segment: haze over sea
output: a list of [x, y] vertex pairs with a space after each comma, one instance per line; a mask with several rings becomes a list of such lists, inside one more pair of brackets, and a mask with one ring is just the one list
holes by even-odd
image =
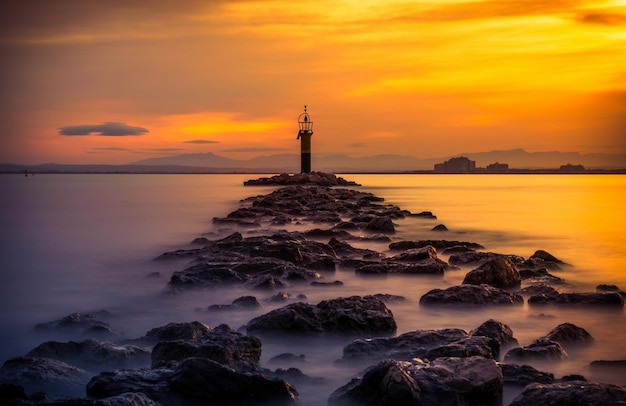
[[[231, 288], [169, 295], [162, 294], [172, 272], [186, 268], [186, 263], [158, 262], [152, 260], [163, 252], [186, 248], [195, 237], [218, 238], [231, 232], [216, 229], [211, 220], [237, 209], [241, 198], [272, 192], [273, 187], [243, 187], [243, 181], [260, 175], [130, 175], [38, 174], [34, 176], [0, 175], [0, 254], [2, 259], [0, 293], [0, 362], [24, 354], [43, 341], [31, 332], [35, 324], [59, 319], [73, 312], [87, 313], [105, 309], [112, 314], [110, 324], [129, 338], [141, 336], [148, 330], [168, 323], [198, 320], [213, 327], [223, 322], [236, 329], [252, 318], [279, 306], [262, 302], [270, 293]], [[438, 219], [408, 218], [397, 221], [395, 240], [449, 239], [481, 243], [489, 251], [527, 257], [542, 248], [570, 265], [552, 273], [567, 280], [562, 291], [592, 292], [598, 284], [615, 284], [626, 290], [626, 217], [622, 198], [626, 195], [626, 175], [342, 175], [363, 185], [360, 190], [371, 192], [411, 212], [432, 211]], [[316, 288], [299, 285], [292, 294], [304, 293], [310, 303], [342, 296], [388, 293], [407, 297], [407, 301], [388, 303], [398, 323], [398, 334], [417, 329], [457, 327], [470, 330], [492, 317], [509, 325], [522, 346], [528, 344], [565, 321], [587, 329], [597, 342], [590, 348], [572, 353], [566, 362], [540, 365], [540, 369], [562, 375], [579, 372], [589, 378], [624, 385], [624, 376], [596, 375], [586, 367], [593, 359], [626, 360], [626, 318], [623, 311], [593, 308], [521, 307], [488, 307], [469, 310], [427, 309], [419, 307], [419, 299], [427, 290], [460, 284], [469, 268], [447, 272], [444, 277], [391, 275], [384, 278], [363, 278], [343, 269], [325, 276], [328, 281], [341, 280], [345, 285]], [[282, 352], [304, 353], [309, 362], [301, 368], [306, 375], [326, 377], [326, 383], [313, 387], [298, 387], [305, 405], [325, 404], [330, 393], [361, 369], [334, 365], [347, 341], [263, 341], [262, 363]], [[251, 312], [197, 312], [212, 304], [227, 304], [243, 294], [257, 296], [265, 308]], [[387, 243], [350, 243], [386, 252]], [[448, 232], [431, 231], [436, 224], [446, 224]], [[157, 271], [161, 276], [147, 277]]]

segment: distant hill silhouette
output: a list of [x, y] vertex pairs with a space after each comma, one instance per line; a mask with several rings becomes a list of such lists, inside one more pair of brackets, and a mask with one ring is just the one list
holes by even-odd
[[[508, 164], [510, 168], [521, 169], [557, 169], [563, 164], [582, 165], [587, 169], [626, 169], [626, 154], [582, 154], [575, 152], [528, 152], [522, 149], [514, 149], [472, 153], [466, 153], [434, 158], [422, 159], [412, 156], [391, 154], [362, 157], [355, 157], [339, 154], [312, 154], [312, 170], [336, 173], [365, 172], [394, 172], [431, 171], [436, 163], [440, 163], [455, 157], [464, 156], [475, 161], [477, 167], [483, 167], [496, 162]], [[30, 172], [89, 173], [225, 173], [234, 172], [263, 173], [300, 172], [300, 154], [281, 154], [262, 156], [246, 160], [231, 159], [208, 152], [150, 158], [123, 165], [106, 165], [48, 164], [34, 165], [0, 164], [0, 172], [22, 172], [26, 169]]]

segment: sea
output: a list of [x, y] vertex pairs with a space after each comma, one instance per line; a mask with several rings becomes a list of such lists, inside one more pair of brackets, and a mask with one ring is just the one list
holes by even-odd
[[[270, 193], [275, 187], [244, 186], [243, 181], [269, 175], [231, 174], [37, 174], [33, 176], [1, 174], [0, 182], [0, 362], [25, 354], [44, 340], [32, 332], [36, 324], [57, 320], [72, 313], [93, 313], [105, 310], [110, 315], [109, 324], [128, 339], [143, 336], [148, 330], [171, 322], [200, 321], [212, 327], [225, 323], [236, 330], [255, 317], [282, 305], [265, 302], [270, 293], [232, 288], [171, 294], [165, 289], [172, 273], [188, 266], [185, 262], [155, 261], [163, 252], [192, 248], [191, 241], [199, 236], [215, 240], [232, 232], [214, 224], [213, 217], [223, 217], [237, 208], [246, 197]], [[358, 188], [414, 213], [430, 210], [437, 219], [411, 217], [397, 220], [393, 240], [446, 239], [481, 243], [486, 251], [529, 257], [537, 250], [546, 250], [569, 265], [551, 273], [566, 280], [558, 289], [567, 292], [594, 292], [598, 284], [613, 284], [626, 291], [626, 214], [624, 203], [626, 192], [626, 175], [530, 174], [350, 174], [338, 175], [361, 184]], [[626, 360], [626, 318], [622, 308], [529, 306], [458, 309], [420, 307], [419, 298], [430, 289], [459, 285], [471, 267], [446, 272], [444, 276], [391, 275], [369, 279], [341, 269], [324, 277], [329, 281], [340, 280], [344, 285], [320, 287], [298, 286], [288, 293], [305, 295], [310, 303], [345, 296], [384, 293], [405, 296], [405, 301], [387, 303], [398, 324], [398, 334], [419, 329], [461, 328], [468, 331], [493, 318], [510, 326], [521, 345], [527, 345], [562, 323], [572, 323], [587, 330], [595, 339], [594, 345], [569, 353], [568, 360], [533, 365], [558, 377], [575, 374], [606, 383], [626, 385], [625, 371], [599, 372], [588, 367], [593, 360]], [[363, 367], [335, 362], [350, 339], [294, 338], [283, 339], [263, 339], [262, 367], [274, 356], [286, 352], [305, 355], [306, 362], [298, 366], [307, 376], [324, 378], [313, 383], [296, 386], [303, 405], [325, 405], [330, 394], [362, 371]], [[242, 295], [255, 295], [264, 308], [248, 312], [206, 312], [211, 304], [228, 304]], [[389, 253], [387, 242], [350, 242], [357, 246]], [[505, 389], [505, 406], [520, 392], [520, 388]], [[433, 231], [434, 225], [445, 224], [447, 232]], [[283, 227], [294, 231], [308, 226], [295, 225]]]

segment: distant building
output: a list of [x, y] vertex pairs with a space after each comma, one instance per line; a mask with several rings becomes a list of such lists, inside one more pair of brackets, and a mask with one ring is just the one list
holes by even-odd
[[560, 166], [559, 171], [561, 173], [585, 173], [585, 169], [583, 165], [578, 165], [566, 164], [568, 165], [564, 165]]
[[447, 162], [439, 163], [434, 165], [434, 173], [474, 173], [476, 168], [475, 162], [465, 157], [457, 157], [449, 159]]
[[504, 163], [499, 163], [497, 162], [492, 164], [487, 165], [486, 170], [487, 173], [506, 173], [510, 170], [508, 164]]

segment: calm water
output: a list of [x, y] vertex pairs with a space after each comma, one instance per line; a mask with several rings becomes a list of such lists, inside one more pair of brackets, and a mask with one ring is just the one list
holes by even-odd
[[[250, 313], [202, 313], [195, 310], [213, 304], [225, 304], [250, 291], [228, 290], [161, 295], [171, 273], [186, 267], [182, 264], [152, 262], [153, 258], [166, 251], [187, 247], [190, 241], [204, 233], [219, 233], [210, 220], [215, 216], [224, 216], [238, 207], [239, 200], [248, 196], [269, 193], [273, 188], [245, 188], [241, 183], [252, 175], [40, 175], [26, 178], [18, 175], [0, 175], [0, 251], [2, 259], [0, 293], [0, 361], [25, 353], [43, 341], [29, 332], [36, 323], [54, 320], [74, 312], [89, 312], [105, 309], [113, 314], [112, 327], [130, 337], [142, 336], [148, 329], [174, 321], [198, 320], [213, 326], [224, 322], [235, 328], [273, 307]], [[626, 193], [626, 175], [348, 175], [344, 177], [364, 184], [362, 188], [413, 212], [432, 211], [438, 220], [408, 219], [398, 221], [396, 239], [454, 239], [481, 243], [489, 251], [528, 257], [540, 248], [573, 265], [557, 273], [568, 281], [567, 291], [593, 291], [599, 283], [616, 284], [625, 290], [626, 224], [622, 200]], [[626, 359], [626, 321], [623, 311], [517, 307], [513, 309], [489, 308], [467, 311], [420, 309], [418, 299], [429, 289], [459, 284], [468, 269], [448, 272], [444, 277], [398, 276], [372, 279], [355, 277], [352, 272], [340, 270], [326, 279], [344, 281], [344, 287], [316, 288], [298, 287], [294, 294], [305, 293], [311, 303], [351, 294], [390, 293], [406, 296], [407, 302], [389, 305], [399, 324], [399, 333], [417, 329], [456, 327], [470, 330], [491, 317], [510, 325], [523, 346], [565, 321], [586, 328], [597, 340], [593, 347], [573, 354], [563, 363], [539, 366], [559, 376], [573, 372], [608, 382], [625, 385], [624, 376], [594, 375], [586, 366], [595, 359]], [[280, 342], [264, 340], [262, 363], [284, 351], [307, 355], [308, 363], [301, 368], [308, 376], [326, 376], [326, 384], [311, 387], [297, 386], [305, 405], [323, 405], [331, 392], [361, 369], [334, 365], [347, 341]], [[451, 231], [445, 234], [431, 232], [433, 226], [442, 223]], [[366, 246], [384, 251], [387, 244]], [[160, 272], [160, 278], [146, 278], [151, 272]], [[252, 292], [262, 302], [264, 293]], [[507, 401], [516, 393], [507, 391]]]

